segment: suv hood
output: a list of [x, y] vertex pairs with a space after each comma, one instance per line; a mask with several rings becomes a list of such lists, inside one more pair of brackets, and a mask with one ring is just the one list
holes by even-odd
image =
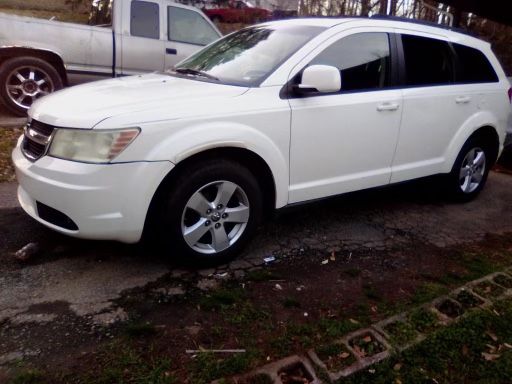
[[220, 99], [235, 97], [245, 93], [248, 88], [214, 83], [171, 76], [170, 75], [154, 73], [152, 74], [112, 79], [90, 83], [69, 88], [55, 93], [38, 100], [29, 111], [30, 118], [59, 127], [81, 128], [90, 129], [105, 119], [127, 113], [133, 114], [142, 111], [164, 109], [166, 117], [178, 119], [181, 107], [193, 103], [197, 106], [214, 99], [218, 103]]

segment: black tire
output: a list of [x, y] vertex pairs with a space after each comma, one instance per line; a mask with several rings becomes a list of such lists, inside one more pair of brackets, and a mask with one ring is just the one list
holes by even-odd
[[[453, 201], [460, 202], [467, 202], [475, 199], [485, 186], [489, 171], [495, 161], [492, 148], [483, 140], [478, 136], [474, 136], [469, 138], [463, 146], [453, 166], [451, 171], [445, 178], [445, 183], [449, 196]], [[471, 151], [482, 152], [485, 156], [485, 163], [481, 172], [481, 179], [477, 185], [468, 188], [467, 179], [461, 176], [461, 170], [467, 167], [467, 157]], [[476, 171], [471, 174], [480, 174], [480, 168], [475, 168]]]
[[[12, 72], [20, 68], [20, 71], [25, 71], [27, 67], [34, 68], [40, 74], [44, 74], [49, 80], [39, 87], [44, 87], [43, 91], [51, 93], [63, 88], [63, 80], [57, 70], [51, 64], [44, 60], [34, 57], [27, 56], [25, 57], [17, 57], [6, 60], [0, 67], [0, 100], [10, 112], [18, 116], [26, 116], [28, 109], [17, 104], [12, 98], [7, 89], [8, 83], [12, 77]], [[29, 99], [27, 96], [27, 100], [20, 102], [20, 104], [29, 104]], [[42, 96], [40, 94], [33, 99], [34, 100]]]
[[[186, 172], [182, 172], [165, 187], [159, 198], [159, 210], [156, 230], [159, 244], [163, 246], [164, 252], [180, 263], [194, 267], [214, 266], [228, 262], [236, 257], [253, 235], [262, 218], [263, 201], [260, 187], [256, 179], [249, 169], [237, 163], [226, 160], [213, 160], [208, 162], [197, 163], [187, 167]], [[186, 242], [182, 230], [182, 220], [185, 216], [185, 208], [190, 198], [199, 190], [213, 182], [224, 182], [233, 183], [240, 187], [248, 200], [249, 208], [249, 218], [245, 227], [240, 236], [228, 248], [212, 254], [206, 254], [199, 252]], [[219, 229], [228, 233], [230, 224], [214, 223], [212, 218], [211, 226], [207, 231], [215, 231], [214, 225], [222, 225]], [[213, 232], [209, 232], [206, 237], [210, 236], [213, 245]]]

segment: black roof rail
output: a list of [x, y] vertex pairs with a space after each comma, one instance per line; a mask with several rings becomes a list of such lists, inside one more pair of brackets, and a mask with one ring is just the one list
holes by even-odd
[[403, 17], [379, 14], [374, 14], [369, 18], [375, 19], [390, 20], [402, 22], [407, 22], [417, 24], [434, 27], [452, 31], [471, 36], [475, 36], [475, 34], [467, 30], [460, 28], [439, 24], [435, 22], [431, 21], [422, 20]]

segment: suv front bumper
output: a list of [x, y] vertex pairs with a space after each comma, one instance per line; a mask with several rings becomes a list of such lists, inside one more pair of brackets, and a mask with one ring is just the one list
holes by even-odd
[[[59, 232], [76, 237], [91, 239], [116, 240], [128, 243], [134, 243], [140, 240], [150, 202], [161, 182], [174, 166], [170, 161], [121, 163], [115, 164], [89, 164], [64, 160], [45, 156], [35, 162], [31, 162], [23, 156], [18, 143], [12, 154], [18, 182], [18, 199], [23, 209], [32, 217], [43, 224]], [[41, 203], [70, 219], [77, 226], [62, 226], [41, 217], [49, 217], [40, 214]]]

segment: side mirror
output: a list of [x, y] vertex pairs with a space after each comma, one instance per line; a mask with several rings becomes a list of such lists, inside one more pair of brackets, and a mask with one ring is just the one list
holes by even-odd
[[340, 91], [341, 87], [341, 75], [339, 69], [335, 67], [326, 65], [312, 65], [303, 70], [301, 83], [296, 88], [301, 92], [310, 92], [331, 93]]

